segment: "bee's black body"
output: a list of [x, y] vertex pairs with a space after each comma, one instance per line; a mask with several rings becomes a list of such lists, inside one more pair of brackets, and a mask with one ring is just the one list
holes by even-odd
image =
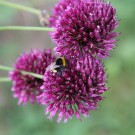
[[62, 75], [62, 71], [68, 66], [68, 63], [66, 59], [67, 58], [61, 57], [57, 59], [53, 66], [51, 71], [55, 73], [59, 73], [57, 74]]

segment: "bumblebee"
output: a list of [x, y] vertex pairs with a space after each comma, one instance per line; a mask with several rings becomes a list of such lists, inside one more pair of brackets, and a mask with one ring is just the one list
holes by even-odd
[[57, 61], [53, 62], [50, 66], [48, 66], [47, 70], [49, 70], [53, 72], [54, 73], [59, 73], [57, 74], [61, 75], [63, 70], [67, 68], [68, 64], [68, 62], [66, 58], [65, 57], [61, 57], [57, 59], [55, 60]]

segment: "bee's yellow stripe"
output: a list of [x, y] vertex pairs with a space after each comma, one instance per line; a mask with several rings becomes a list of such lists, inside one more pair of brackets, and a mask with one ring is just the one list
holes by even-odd
[[63, 57], [61, 57], [63, 64], [63, 66], [66, 66], [66, 59]]

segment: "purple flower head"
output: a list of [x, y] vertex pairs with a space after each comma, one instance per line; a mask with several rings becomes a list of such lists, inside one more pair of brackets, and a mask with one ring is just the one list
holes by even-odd
[[25, 53], [23, 54], [18, 58], [16, 63], [14, 67], [15, 68], [14, 70], [10, 72], [10, 77], [13, 82], [12, 90], [13, 92], [13, 96], [16, 98], [18, 98], [18, 105], [20, 105], [22, 103], [26, 104], [27, 102], [34, 103], [36, 96], [42, 93], [42, 91], [40, 88], [43, 83], [43, 80], [41, 79], [39, 79], [29, 75], [24, 75], [20, 72], [18, 71], [21, 70], [36, 73], [42, 75], [45, 73], [46, 67], [52, 63], [55, 59], [56, 58], [52, 55], [50, 50], [45, 50], [41, 51], [37, 49], [38, 50], [31, 50], [30, 53]]
[[79, 1], [71, 4], [67, 6], [66, 10], [61, 14], [57, 20], [56, 27], [55, 25], [55, 30], [52, 34], [52, 38], [57, 45], [54, 50], [55, 50], [57, 54], [61, 55], [66, 57], [73, 56], [78, 58], [81, 55], [87, 52], [88, 52], [94, 56], [96, 55], [97, 57], [102, 58], [107, 58], [109, 55], [109, 51], [113, 49], [117, 40], [113, 39], [119, 34], [113, 31], [118, 26], [118, 22], [116, 19], [116, 9], [113, 8], [110, 4], [111, 3], [105, 3], [104, 1], [100, 0], [81, 0]]
[[103, 65], [100, 62], [100, 61], [90, 56], [85, 58], [85, 64], [87, 61], [87, 65], [82, 65], [81, 61], [82, 60], [78, 61], [77, 68], [74, 68], [77, 66], [74, 64], [68, 63], [68, 67], [63, 70], [61, 75], [57, 74], [59, 73], [54, 73], [49, 70], [46, 71], [44, 75], [44, 82], [41, 88], [45, 91], [41, 94], [41, 95], [37, 97], [37, 101], [46, 106], [45, 113], [48, 114], [49, 112], [49, 119], [51, 119], [58, 113], [58, 117], [57, 122], [60, 122], [63, 118], [66, 123], [68, 119], [73, 117], [74, 115], [77, 119], [81, 119], [81, 114], [85, 117], [89, 116], [89, 112], [96, 109], [98, 105], [98, 102], [102, 100], [104, 98], [100, 95], [103, 93], [107, 90], [106, 85], [106, 76]]

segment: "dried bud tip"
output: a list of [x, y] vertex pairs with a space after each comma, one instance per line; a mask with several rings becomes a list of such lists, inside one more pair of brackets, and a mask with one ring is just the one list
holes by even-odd
[[46, 10], [42, 10], [39, 16], [39, 20], [41, 25], [44, 26], [49, 26], [49, 20], [50, 16], [48, 12]]

